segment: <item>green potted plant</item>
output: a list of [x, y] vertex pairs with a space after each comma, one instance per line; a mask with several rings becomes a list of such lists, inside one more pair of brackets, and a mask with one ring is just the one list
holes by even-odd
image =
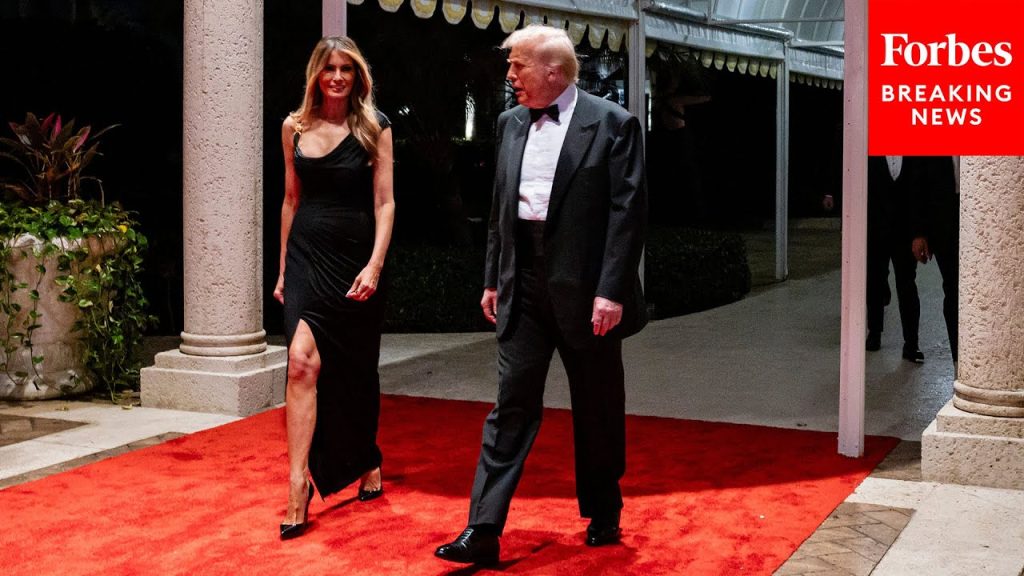
[[[102, 383], [114, 400], [119, 391], [137, 385], [139, 365], [134, 353], [141, 341], [143, 329], [154, 320], [144, 311], [147, 303], [138, 280], [147, 243], [132, 216], [117, 203], [105, 203], [101, 181], [87, 174], [86, 169], [98, 155], [98, 138], [111, 127], [94, 132], [89, 125], [75, 130], [74, 119], [66, 123], [54, 113], [41, 120], [29, 112], [23, 123], [9, 123], [13, 138], [0, 137], [0, 161], [6, 164], [4, 173], [16, 174], [0, 183], [4, 203], [0, 204], [0, 260], [4, 265], [0, 273], [0, 399], [46, 399], [85, 392]], [[85, 199], [82, 184], [90, 184], [98, 197]]]

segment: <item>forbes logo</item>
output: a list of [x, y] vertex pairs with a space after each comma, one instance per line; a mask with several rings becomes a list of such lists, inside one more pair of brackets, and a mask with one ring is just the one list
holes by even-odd
[[[883, 33], [885, 45], [885, 57], [881, 66], [897, 66], [904, 64], [913, 67], [927, 66], [932, 67], [946, 66], [962, 67], [970, 63], [980, 67], [994, 66], [1003, 67], [1010, 65], [1012, 58], [1010, 42], [1000, 42], [994, 45], [987, 42], [980, 42], [972, 46], [956, 40], [956, 33], [946, 34], [946, 41], [925, 43], [909, 40], [908, 34], [902, 33], [889, 34]], [[901, 57], [901, 62], [897, 62], [897, 57]]]

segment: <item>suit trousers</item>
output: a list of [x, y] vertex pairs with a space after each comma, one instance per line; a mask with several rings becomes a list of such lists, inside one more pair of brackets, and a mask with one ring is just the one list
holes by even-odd
[[522, 475], [525, 461], [539, 430], [542, 418], [544, 387], [553, 352], [557, 349], [565, 367], [570, 389], [574, 439], [576, 491], [581, 517], [608, 519], [617, 518], [622, 505], [619, 481], [625, 470], [625, 405], [621, 339], [596, 338], [593, 346], [583, 349], [569, 347], [560, 334], [548, 294], [543, 255], [518, 253], [516, 295], [513, 302], [511, 333], [498, 341], [498, 400], [484, 423], [481, 451], [472, 490], [469, 525], [493, 525], [499, 535], [505, 526], [512, 496]]
[[882, 333], [884, 325], [884, 308], [887, 302], [889, 265], [891, 260], [894, 275], [904, 343], [904, 347], [917, 349], [919, 342], [920, 303], [916, 282], [916, 262], [912, 250], [912, 239], [896, 234], [884, 233], [868, 239], [866, 304], [867, 308], [867, 324], [869, 332]]

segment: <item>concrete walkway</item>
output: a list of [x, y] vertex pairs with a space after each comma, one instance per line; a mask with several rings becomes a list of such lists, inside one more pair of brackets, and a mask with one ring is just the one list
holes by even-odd
[[[758, 287], [741, 301], [704, 312], [654, 322], [624, 343], [627, 386], [627, 412], [636, 414], [830, 431], [838, 430], [840, 302], [840, 275], [837, 252], [835, 266], [811, 275]], [[920, 366], [901, 360], [902, 338], [896, 304], [887, 307], [882, 351], [868, 354], [866, 369], [866, 433], [919, 441], [922, 432], [952, 395], [953, 368], [941, 310], [941, 279], [935, 264], [919, 267], [919, 291], [922, 304], [920, 342], [927, 361]], [[413, 362], [397, 362], [382, 369], [382, 385], [386, 393], [493, 402], [495, 398], [496, 348], [491, 335], [385, 335], [385, 349], [395, 346], [404, 350], [420, 341], [436, 348], [443, 341], [452, 344], [442, 354], [422, 354]], [[568, 388], [563, 369], [556, 361], [549, 375], [545, 404], [554, 407], [569, 407]], [[837, 230], [828, 236], [835, 243]]]
[[[921, 433], [952, 394], [953, 369], [941, 313], [941, 288], [936, 265], [919, 267], [919, 287], [922, 304], [921, 345], [927, 361], [918, 366], [901, 360], [898, 313], [895, 304], [888, 308], [882, 351], [867, 354], [866, 430], [870, 434], [897, 436], [905, 441], [875, 475], [867, 479], [777, 574], [979, 575], [1021, 576], [1024, 570], [1024, 492], [933, 484], [920, 481], [919, 444]], [[624, 345], [627, 374], [627, 411], [637, 414], [828, 431], [837, 431], [838, 400], [840, 280], [837, 251], [834, 266], [816, 263], [813, 271], [801, 270], [801, 250], [795, 250], [790, 281], [762, 285], [740, 302], [701, 313], [655, 322]], [[230, 417], [143, 408], [126, 409], [96, 402], [42, 402], [25, 404], [0, 404], [0, 487], [20, 483], [141, 446], [230, 421]], [[495, 345], [492, 333], [384, 335], [381, 372], [383, 393], [493, 402], [495, 397]], [[562, 367], [553, 364], [544, 401], [550, 407], [569, 407], [568, 389]], [[829, 245], [838, 246], [838, 232], [831, 232]], [[808, 237], [791, 233], [795, 246]], [[807, 244], [820, 250], [820, 242], [813, 240]], [[882, 468], [903, 470], [893, 475]]]

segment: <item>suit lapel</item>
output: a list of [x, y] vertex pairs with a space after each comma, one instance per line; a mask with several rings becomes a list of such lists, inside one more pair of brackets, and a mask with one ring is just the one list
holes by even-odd
[[[528, 109], [524, 107], [520, 112], [515, 114], [509, 119], [506, 137], [508, 154], [506, 164], [507, 175], [506, 180], [509, 184], [505, 194], [506, 201], [516, 203], [518, 199], [523, 157], [527, 138], [530, 126]], [[513, 214], [518, 213], [513, 210]]]
[[579, 88], [577, 102], [560, 153], [553, 180], [548, 210], [548, 222], [551, 222], [563, 202], [569, 186], [578, 168], [589, 149], [595, 135], [598, 119], [594, 117], [594, 111], [590, 101], [591, 96]]

